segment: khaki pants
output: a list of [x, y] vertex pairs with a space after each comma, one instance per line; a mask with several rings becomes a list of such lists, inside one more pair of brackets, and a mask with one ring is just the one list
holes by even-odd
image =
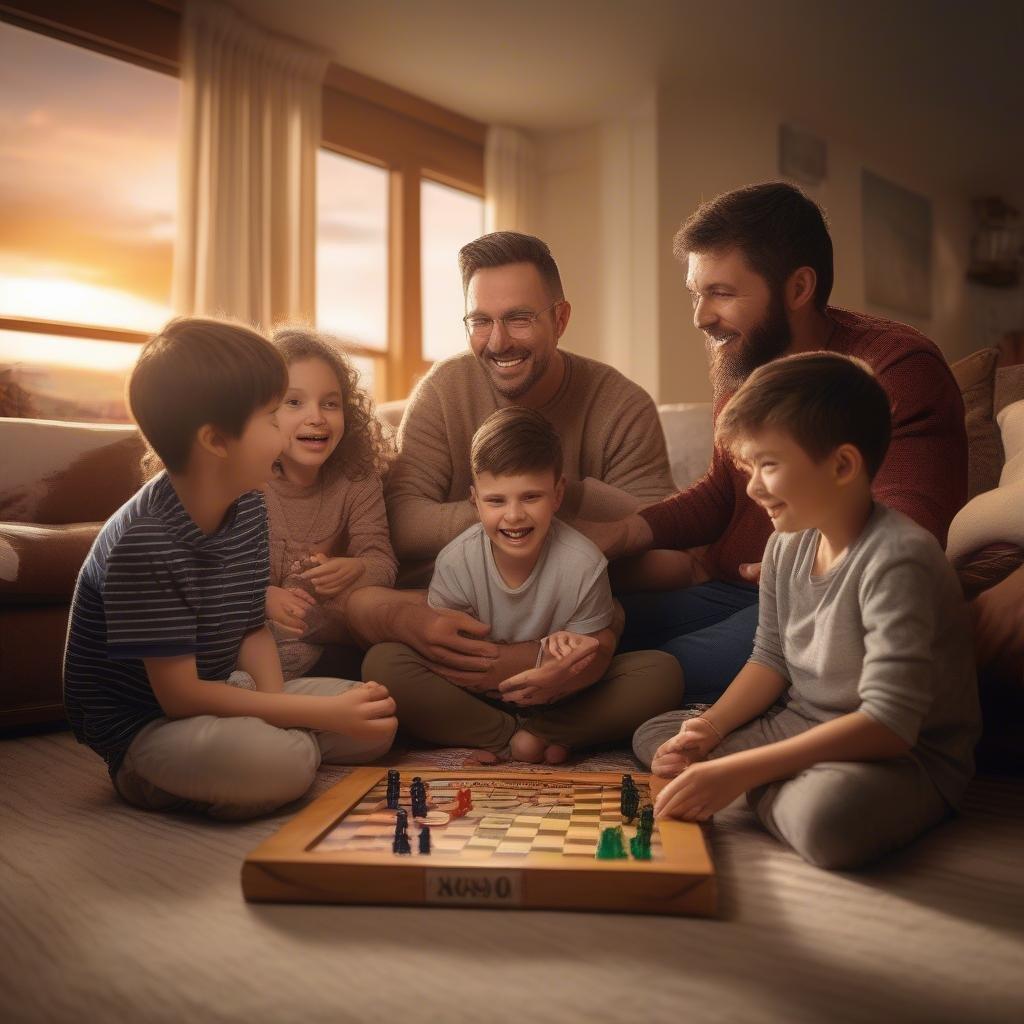
[[[115, 790], [129, 803], [150, 810], [189, 811], [227, 820], [239, 820], [265, 814], [301, 797], [309, 788], [321, 763], [359, 764], [384, 756], [393, 740], [367, 742], [336, 734], [297, 728], [281, 729], [254, 717], [222, 717], [203, 715], [182, 719], [161, 718], [147, 725], [135, 736], [114, 779]], [[333, 678], [300, 678], [285, 683], [285, 692], [335, 697], [359, 683]]]
[[[951, 809], [919, 764], [909, 756], [873, 762], [821, 762], [791, 778], [755, 788], [747, 794], [748, 803], [768, 830], [807, 861], [823, 868], [841, 869], [861, 866], [905, 845], [949, 815]], [[815, 724], [787, 709], [771, 711], [726, 736], [723, 742], [709, 754], [709, 760], [797, 736]], [[688, 712], [674, 710], [643, 724], [634, 735], [634, 754], [648, 768], [658, 747], [677, 733]]]
[[383, 682], [396, 702], [400, 727], [409, 735], [438, 745], [470, 747], [504, 753], [514, 732], [521, 727], [551, 743], [561, 744], [576, 749], [627, 740], [635, 728], [650, 716], [680, 705], [683, 688], [682, 672], [675, 658], [658, 651], [643, 651], [614, 657], [604, 678], [575, 696], [553, 705], [521, 709], [515, 705], [476, 696], [433, 672], [413, 649], [401, 643], [386, 643], [373, 646], [363, 662], [363, 678]]

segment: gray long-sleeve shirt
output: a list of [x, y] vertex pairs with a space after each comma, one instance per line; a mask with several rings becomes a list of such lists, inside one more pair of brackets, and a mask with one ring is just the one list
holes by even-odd
[[912, 754], [948, 802], [956, 805], [973, 773], [973, 749], [981, 728], [972, 643], [966, 610], [955, 575], [934, 537], [902, 514], [877, 504], [864, 530], [837, 564], [821, 577], [811, 575], [820, 535], [817, 529], [770, 536], [762, 564], [759, 622], [751, 659], [780, 673], [790, 681], [787, 705], [814, 725], [858, 709], [894, 732], [912, 746]]

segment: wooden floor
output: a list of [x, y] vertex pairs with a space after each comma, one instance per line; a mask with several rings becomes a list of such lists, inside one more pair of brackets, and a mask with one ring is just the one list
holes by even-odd
[[[0, 741], [0, 1021], [233, 1023], [406, 1022], [412, 1024], [640, 1021], [705, 1022], [1018, 1022], [1024, 1018], [1024, 780], [981, 779], [974, 783], [965, 813], [878, 868], [855, 874], [830, 874], [807, 866], [777, 844], [739, 806], [719, 815], [709, 837], [721, 884], [719, 921], [591, 914], [251, 905], [240, 896], [239, 871], [244, 856], [290, 815], [234, 826], [137, 812], [116, 801], [100, 761], [65, 732]], [[602, 768], [630, 766], [625, 755], [590, 764]], [[341, 776], [324, 771], [316, 793]]]

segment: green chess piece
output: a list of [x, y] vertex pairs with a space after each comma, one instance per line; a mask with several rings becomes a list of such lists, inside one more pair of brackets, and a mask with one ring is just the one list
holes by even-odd
[[609, 827], [602, 830], [595, 855], [597, 859], [624, 859], [628, 857], [624, 847], [622, 828], [618, 827]]
[[651, 860], [651, 850], [649, 840], [645, 839], [642, 833], [639, 833], [630, 840], [630, 850], [634, 859], [639, 860]]

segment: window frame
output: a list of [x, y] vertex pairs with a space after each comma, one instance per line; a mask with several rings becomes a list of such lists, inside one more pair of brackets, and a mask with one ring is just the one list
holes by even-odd
[[[327, 70], [323, 90], [322, 148], [385, 168], [389, 175], [388, 224], [388, 301], [387, 350], [381, 351], [350, 342], [345, 347], [354, 354], [374, 360], [376, 399], [403, 399], [430, 365], [422, 355], [422, 282], [420, 260], [420, 183], [423, 178], [483, 198], [486, 125], [332, 62]], [[0, 1], [0, 20], [177, 77], [180, 73], [180, 42], [182, 7], [180, 0], [118, 0], [96, 5], [82, 5], [73, 0]], [[136, 343], [148, 340], [145, 332], [0, 315], [0, 329]]]
[[422, 354], [422, 303], [420, 182], [424, 178], [483, 198], [485, 125], [333, 63], [327, 73], [324, 86], [322, 148], [381, 167], [389, 172], [388, 227], [388, 345], [385, 353], [360, 347], [359, 353], [375, 360], [378, 399], [404, 399], [430, 365]]
[[[145, 0], [141, 3], [121, 0], [100, 5], [81, 6], [72, 0], [34, 0], [34, 2], [0, 3], [0, 21], [86, 49], [174, 77], [179, 77], [180, 23], [180, 3]], [[0, 329], [75, 338], [141, 344], [146, 342], [152, 334], [143, 331], [34, 317], [12, 316], [0, 312]]]

